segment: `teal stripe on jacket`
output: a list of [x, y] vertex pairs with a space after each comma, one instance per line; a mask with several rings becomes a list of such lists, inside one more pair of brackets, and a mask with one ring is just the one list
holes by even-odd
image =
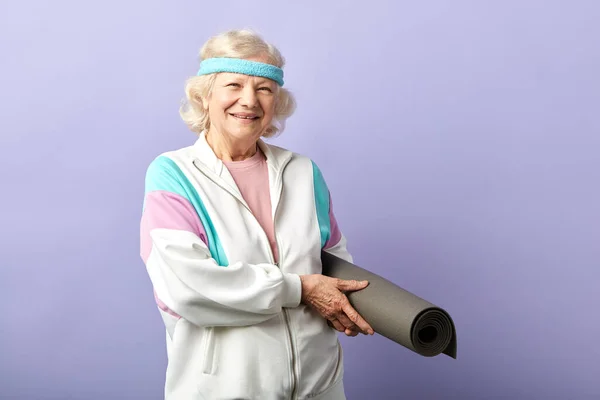
[[[215, 259], [220, 266], [228, 266], [228, 261], [210, 217], [200, 197], [195, 189], [176, 163], [171, 159], [165, 156], [158, 156], [150, 165], [146, 174], [145, 191], [145, 195], [153, 191], [167, 191], [178, 195], [188, 200], [192, 205], [196, 211], [202, 223], [207, 235], [208, 246], [212, 257]], [[143, 207], [145, 209], [145, 199]]]
[[321, 248], [324, 248], [325, 244], [328, 240], [331, 234], [331, 225], [329, 216], [330, 198], [329, 191], [325, 181], [321, 172], [317, 165], [312, 161], [313, 169], [314, 193], [317, 216], [321, 238]]

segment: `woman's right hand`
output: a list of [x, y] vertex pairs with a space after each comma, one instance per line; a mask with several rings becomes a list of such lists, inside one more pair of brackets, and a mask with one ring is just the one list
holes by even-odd
[[302, 289], [301, 302], [311, 307], [331, 323], [336, 330], [343, 332], [350, 336], [354, 336], [357, 331], [367, 334], [374, 335], [374, 330], [359, 314], [352, 306], [344, 292], [355, 291], [363, 289], [368, 286], [368, 281], [343, 280], [329, 277], [319, 274], [314, 274], [310, 275], [301, 275]]

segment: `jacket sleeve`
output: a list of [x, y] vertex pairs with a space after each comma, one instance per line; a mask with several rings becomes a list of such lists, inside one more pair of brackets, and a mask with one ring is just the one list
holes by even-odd
[[214, 258], [209, 247], [211, 238], [197, 210], [198, 204], [197, 194], [175, 163], [164, 158], [154, 160], [149, 167], [146, 176], [144, 203], [140, 227], [141, 255], [153, 286], [157, 303], [161, 309], [174, 316], [183, 318], [198, 326], [240, 326], [256, 324], [274, 317], [285, 307], [296, 307], [300, 304], [301, 286], [299, 275], [284, 273], [274, 264], [253, 264], [238, 262], [223, 266]]
[[317, 210], [317, 214], [321, 236], [322, 250], [341, 258], [349, 262], [353, 262], [353, 258], [347, 247], [347, 242], [346, 238], [342, 232], [336, 219], [333, 207], [332, 195], [320, 170], [317, 165], [313, 162], [313, 174], [315, 202]]

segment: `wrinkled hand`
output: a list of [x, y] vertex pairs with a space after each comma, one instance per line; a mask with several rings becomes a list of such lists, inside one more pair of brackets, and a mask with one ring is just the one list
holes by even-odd
[[372, 327], [366, 322], [352, 306], [349, 301], [344, 292], [355, 291], [363, 289], [368, 286], [368, 281], [343, 280], [329, 277], [319, 274], [301, 275], [302, 289], [301, 302], [312, 307], [322, 316], [327, 319], [329, 324], [334, 327], [337, 331], [342, 332], [349, 336], [355, 336], [359, 333], [374, 335]]

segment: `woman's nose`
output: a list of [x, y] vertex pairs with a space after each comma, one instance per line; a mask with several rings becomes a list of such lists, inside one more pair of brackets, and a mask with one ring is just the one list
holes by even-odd
[[254, 108], [257, 104], [257, 97], [253, 87], [249, 86], [244, 87], [244, 88], [241, 94], [240, 100], [241, 104], [249, 108]]

